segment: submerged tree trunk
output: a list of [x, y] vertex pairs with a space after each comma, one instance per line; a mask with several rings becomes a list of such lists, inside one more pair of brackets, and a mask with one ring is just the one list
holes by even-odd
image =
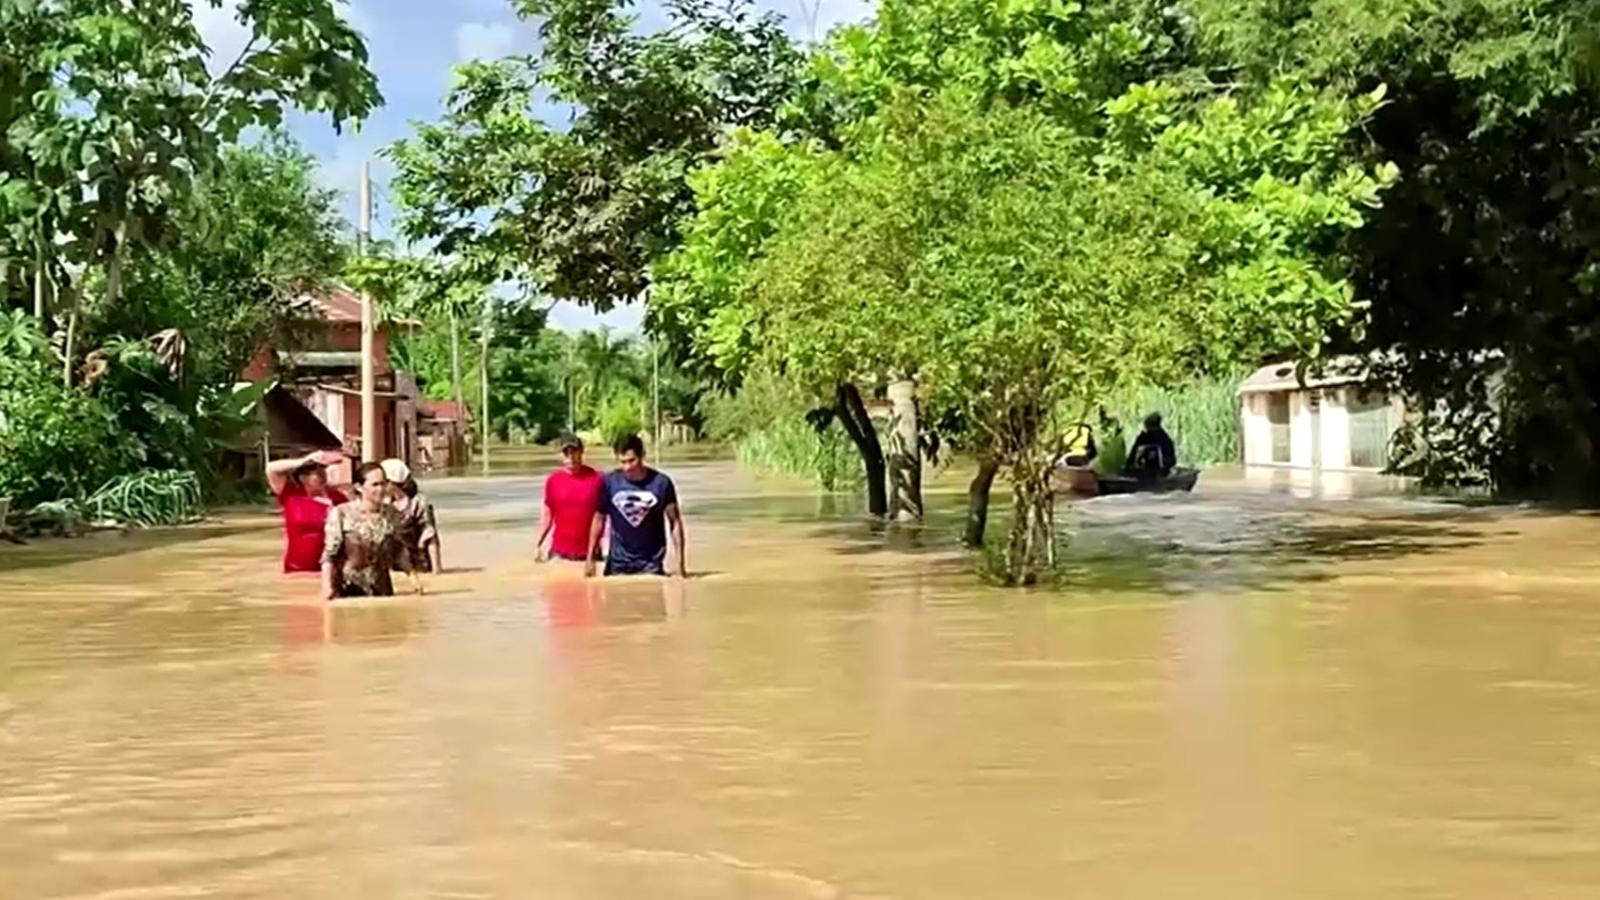
[[888, 393], [892, 411], [888, 453], [889, 515], [896, 522], [914, 522], [923, 519], [922, 472], [919, 432], [918, 410], [915, 395], [915, 383], [907, 378], [890, 383]]
[[885, 459], [880, 441], [858, 389], [854, 384], [845, 383], [837, 386], [836, 400], [838, 417], [862, 458], [866, 475], [869, 513], [876, 517], [884, 517], [889, 513], [885, 480]]
[[1014, 585], [1035, 584], [1042, 573], [1055, 565], [1054, 530], [1054, 502], [1049, 479], [1049, 470], [1025, 459], [1013, 467], [1013, 517], [1006, 553], [1007, 578]]
[[998, 461], [986, 456], [980, 463], [978, 470], [971, 482], [968, 491], [968, 508], [963, 543], [970, 548], [982, 547], [985, 538], [988, 512], [993, 482], [1000, 468]]

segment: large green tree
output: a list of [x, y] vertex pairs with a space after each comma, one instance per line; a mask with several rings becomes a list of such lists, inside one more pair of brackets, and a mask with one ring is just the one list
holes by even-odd
[[345, 269], [349, 247], [336, 193], [319, 185], [314, 161], [285, 137], [270, 136], [257, 145], [226, 148], [216, 166], [201, 175], [194, 191], [174, 214], [171, 235], [130, 271], [123, 299], [115, 305], [99, 299], [88, 304], [87, 343], [92, 347], [113, 336], [142, 337], [166, 329], [177, 329], [187, 337], [186, 377], [200, 384], [225, 383], [235, 378], [265, 339], [282, 348], [296, 343], [307, 315], [303, 299], [338, 279]]
[[[691, 208], [685, 176], [714, 150], [719, 136], [729, 126], [773, 123], [788, 99], [800, 58], [775, 20], [742, 1], [722, 6], [679, 0], [667, 4], [671, 25], [662, 31], [642, 32], [624, 3], [607, 0], [519, 0], [518, 11], [541, 21], [539, 54], [460, 66], [442, 121], [423, 125], [393, 149], [405, 233], [447, 255], [483, 255], [498, 261], [504, 274], [535, 284], [542, 294], [603, 309], [644, 296], [650, 262], [677, 243], [677, 223]], [[570, 110], [568, 122], [553, 126], [538, 115], [546, 103]]]
[[137, 253], [171, 234], [174, 214], [227, 145], [252, 126], [277, 126], [288, 106], [327, 114], [335, 125], [362, 118], [381, 100], [362, 39], [341, 16], [335, 0], [253, 0], [239, 5], [237, 15], [252, 35], [235, 60], [214, 62], [196, 27], [191, 0], [147, 0], [133, 5], [90, 0], [37, 0], [0, 4], [0, 202], [0, 255], [31, 275], [36, 315], [57, 313], [65, 319], [63, 373], [70, 383], [76, 362], [76, 326], [84, 292], [96, 285], [107, 303], [117, 303], [126, 288], [128, 265]]
[[[734, 346], [817, 391], [861, 371], [913, 370], [928, 408], [963, 421], [977, 450], [1009, 472], [1014, 493], [1012, 534], [1005, 548], [1009, 578], [1028, 581], [1047, 564], [1051, 547], [1048, 474], [1074, 424], [1085, 419], [1096, 400], [1142, 385], [1173, 382], [1288, 347], [1316, 357], [1328, 331], [1354, 312], [1350, 288], [1322, 249], [1359, 222], [1389, 175], [1348, 168], [1339, 153], [1344, 135], [1376, 101], [1352, 105], [1281, 85], [1245, 100], [1223, 95], [1192, 105], [1178, 90], [1142, 89], [1107, 107], [1106, 140], [1089, 140], [1040, 108], [976, 103], [963, 92], [887, 109], [881, 132], [869, 147], [849, 155], [800, 150], [801, 162], [777, 152], [768, 138], [751, 138], [752, 161], [731, 153], [728, 172], [750, 172], [758, 193], [774, 182], [760, 160], [778, 157], [780, 172], [801, 173], [794, 199], [777, 212], [775, 229], [740, 254], [704, 252], [743, 220], [703, 196], [705, 231], [692, 228], [675, 285], [661, 299], [727, 296], [732, 304], [701, 318], [705, 350], [714, 355], [738, 331]], [[750, 195], [731, 190], [738, 208]]]
[[1372, 311], [1348, 342], [1351, 348], [1384, 352], [1389, 376], [1428, 414], [1408, 431], [1413, 471], [1438, 480], [1487, 478], [1506, 490], [1600, 493], [1600, 175], [1600, 6], [1591, 0], [1382, 0], [1357, 5], [1329, 0], [1188, 0], [1212, 63], [1250, 81], [1286, 72], [1338, 91], [1359, 92], [1387, 85], [1389, 102], [1351, 142], [1356, 152], [1397, 162], [1402, 178], [1350, 244], [1356, 287]]

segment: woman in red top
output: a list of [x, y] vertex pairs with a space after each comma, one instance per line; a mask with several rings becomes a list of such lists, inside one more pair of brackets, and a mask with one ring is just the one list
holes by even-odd
[[343, 462], [344, 456], [340, 451], [319, 451], [303, 457], [275, 461], [269, 464], [266, 471], [269, 487], [277, 498], [284, 518], [286, 543], [283, 565], [284, 572], [320, 572], [324, 545], [324, 535], [328, 514], [335, 507], [348, 501], [346, 495], [328, 485], [326, 466]]
[[562, 438], [561, 451], [564, 465], [547, 478], [544, 489], [543, 513], [536, 545], [536, 561], [543, 562], [551, 557], [575, 561], [586, 561], [589, 554], [589, 530], [598, 507], [602, 476], [598, 471], [584, 464], [584, 445], [578, 437], [569, 435]]

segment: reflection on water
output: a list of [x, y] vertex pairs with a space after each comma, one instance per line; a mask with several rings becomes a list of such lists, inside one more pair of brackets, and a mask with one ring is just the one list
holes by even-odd
[[530, 562], [538, 479], [528, 474], [432, 482], [451, 565], [420, 598], [321, 604], [314, 579], [277, 576], [278, 534], [269, 522], [113, 544], [54, 544], [0, 557], [0, 897], [260, 896], [264, 897], [837, 898], [1590, 898], [1600, 877], [1600, 579], [1600, 518], [1436, 507], [1380, 495], [1341, 501], [1220, 476], [1189, 497], [1113, 497], [1068, 509], [1072, 584], [1056, 592], [982, 588], [950, 547], [961, 521], [959, 480], [938, 481], [926, 529], [883, 533], [857, 519], [855, 498], [818, 499], [787, 483], [754, 479], [720, 463], [674, 465], [689, 515], [693, 580], [584, 581], [579, 570]]

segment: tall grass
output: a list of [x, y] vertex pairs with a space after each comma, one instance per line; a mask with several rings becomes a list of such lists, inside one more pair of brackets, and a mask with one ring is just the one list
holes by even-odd
[[709, 438], [733, 444], [740, 464], [755, 470], [807, 479], [828, 491], [846, 490], [859, 485], [864, 478], [856, 450], [837, 424], [819, 433], [805, 416], [815, 405], [782, 379], [765, 373], [757, 373], [748, 378], [738, 393], [709, 395], [700, 404]]
[[1145, 387], [1107, 404], [1107, 409], [1118, 422], [1129, 447], [1142, 428], [1142, 420], [1150, 411], [1162, 414], [1164, 427], [1175, 441], [1180, 465], [1198, 467], [1240, 461], [1242, 457], [1239, 408], [1237, 393], [1240, 377], [1231, 376], [1200, 379], [1173, 388]]
[[840, 491], [858, 486], [863, 479], [859, 456], [848, 438], [837, 427], [820, 433], [803, 419], [783, 418], [736, 438], [736, 454], [741, 464], [757, 470], [809, 479], [826, 491]]

